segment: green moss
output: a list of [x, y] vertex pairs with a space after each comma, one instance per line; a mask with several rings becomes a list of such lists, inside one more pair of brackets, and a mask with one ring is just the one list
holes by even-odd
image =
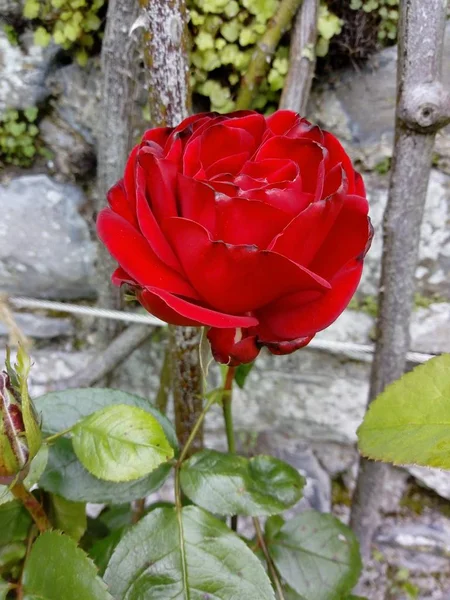
[[9, 42], [12, 46], [16, 46], [20, 43], [19, 42], [18, 34], [16, 30], [12, 25], [8, 24], [4, 24], [2, 27], [3, 30], [6, 35]]
[[36, 123], [38, 115], [38, 109], [34, 106], [21, 111], [10, 109], [6, 110], [3, 114], [0, 114], [0, 163], [9, 164], [22, 167], [27, 167], [31, 165], [35, 156], [40, 149], [39, 138], [38, 140], [39, 129]]
[[331, 496], [331, 501], [333, 506], [338, 505], [343, 505], [349, 507], [351, 506], [351, 495], [341, 476], [340, 476], [332, 481]]
[[379, 162], [375, 165], [374, 170], [376, 172], [381, 175], [387, 174], [390, 171], [392, 160], [390, 157], [385, 157]]
[[[256, 45], [266, 31], [269, 21], [275, 14], [279, 6], [280, 0], [197, 0], [188, 0], [189, 16], [189, 25], [193, 41], [193, 47], [191, 55], [191, 82], [194, 93], [208, 98], [211, 110], [223, 113], [234, 109], [237, 92], [243, 75], [247, 69]], [[277, 106], [289, 67], [289, 32], [285, 33], [269, 66], [268, 75], [261, 83], [251, 108], [270, 114]], [[319, 18], [319, 39], [316, 51], [323, 53], [327, 51], [329, 40], [340, 31], [342, 23], [327, 7], [324, 0], [321, 6]], [[314, 55], [315, 49], [310, 48], [310, 54]]]
[[378, 314], [378, 300], [375, 296], [367, 295], [366, 296], [358, 297], [357, 296], [353, 297], [348, 306], [349, 309], [358, 311], [363, 312], [375, 318]]
[[106, 0], [26, 0], [23, 12], [24, 17], [36, 22], [34, 40], [36, 44], [45, 47], [52, 40], [64, 49], [73, 51], [75, 58], [82, 67], [87, 63], [89, 52], [94, 45], [102, 24], [99, 14]]
[[368, 13], [375, 12], [378, 14], [379, 21], [378, 28], [378, 40], [383, 43], [391, 42], [395, 42], [397, 37], [397, 33], [399, 14], [399, 0], [351, 0], [350, 7], [355, 10], [362, 10]]
[[429, 296], [425, 296], [417, 292], [414, 296], [414, 309], [425, 308], [429, 308], [432, 304], [442, 302], [447, 302], [447, 300], [441, 296], [437, 294], [433, 294]]

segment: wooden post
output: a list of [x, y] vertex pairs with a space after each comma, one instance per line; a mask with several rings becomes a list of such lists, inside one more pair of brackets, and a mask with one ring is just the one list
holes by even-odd
[[[137, 69], [137, 63], [135, 55], [136, 45], [135, 38], [129, 34], [130, 29], [138, 13], [138, 0], [109, 0], [108, 7], [106, 29], [102, 45], [101, 66], [102, 78], [102, 103], [98, 136], [97, 213], [105, 206], [107, 191], [122, 177], [131, 142], [130, 136], [134, 86]], [[117, 266], [104, 245], [99, 243], [97, 259], [97, 278], [98, 304], [102, 309], [121, 309], [121, 296], [120, 289], [111, 285], [111, 274]], [[97, 331], [99, 346], [106, 346], [120, 329], [116, 321], [100, 318]]]
[[[400, 377], [404, 371], [406, 353], [409, 348], [409, 322], [412, 308], [420, 230], [426, 195], [436, 131], [450, 121], [450, 94], [442, 87], [441, 76], [444, 30], [446, 18], [447, 3], [442, 0], [403, 0], [400, 5], [397, 89], [396, 130], [388, 202], [384, 217], [383, 232], [383, 253], [380, 295], [380, 314], [378, 320], [378, 336], [371, 378], [369, 401], [373, 400], [386, 386]], [[365, 559], [369, 558], [372, 538], [379, 523], [379, 510], [389, 466], [361, 458], [358, 479], [353, 501], [351, 524], [360, 541], [362, 554]]]
[[[186, 0], [140, 0], [143, 21], [146, 27], [144, 38], [144, 54], [147, 68], [149, 83], [151, 123], [155, 126], [175, 126], [189, 115], [190, 107], [187, 16]], [[202, 410], [202, 377], [199, 354], [200, 329], [189, 327], [171, 327], [170, 337], [172, 349], [173, 390], [177, 436], [181, 445], [185, 444]], [[190, 448], [190, 453], [201, 449], [203, 440], [203, 425]]]
[[280, 102], [279, 108], [293, 110], [304, 116], [306, 112], [307, 105], [315, 70], [316, 60], [315, 48], [317, 37], [317, 27], [319, 4], [319, 0], [303, 0], [295, 20], [290, 47], [289, 69]]

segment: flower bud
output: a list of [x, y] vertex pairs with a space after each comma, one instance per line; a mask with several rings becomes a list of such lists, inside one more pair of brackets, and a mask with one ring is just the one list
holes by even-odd
[[29, 359], [24, 350], [20, 349], [18, 355], [18, 361], [15, 366], [15, 370], [11, 367], [8, 353], [6, 362], [7, 370], [0, 372], [0, 484], [9, 485], [17, 478], [21, 479], [26, 476], [31, 461], [41, 446], [41, 433], [36, 413], [28, 394], [27, 379], [30, 364]]

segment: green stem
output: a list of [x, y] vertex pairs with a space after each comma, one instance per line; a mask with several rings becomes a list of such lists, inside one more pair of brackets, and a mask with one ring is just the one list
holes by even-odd
[[269, 553], [264, 537], [264, 535], [258, 518], [254, 516], [253, 522], [255, 530], [259, 545], [265, 557], [267, 564], [269, 572], [270, 577], [275, 589], [277, 600], [285, 600], [283, 591], [279, 577]]
[[[232, 405], [232, 396], [233, 384], [236, 367], [228, 367], [222, 394], [222, 403], [228, 449], [230, 453], [235, 454], [236, 452], [236, 444], [233, 424]], [[236, 532], [238, 525], [238, 518], [236, 514], [231, 517], [231, 529]]]
[[223, 390], [222, 399], [223, 413], [228, 447], [229, 453], [236, 453], [236, 445], [233, 425], [232, 406], [232, 390], [234, 377], [236, 368], [234, 367], [228, 367]]
[[61, 437], [71, 432], [74, 426], [60, 432], [54, 434], [48, 437], [43, 440], [43, 443], [48, 444], [49, 444]]
[[187, 456], [191, 445], [195, 439], [197, 434], [203, 423], [205, 417], [211, 406], [215, 403], [217, 398], [214, 393], [208, 400], [192, 429], [185, 445], [175, 465], [175, 501], [177, 509], [181, 509], [182, 504], [181, 497], [181, 491], [179, 479], [179, 473], [183, 462]]
[[51, 524], [42, 506], [32, 493], [27, 490], [22, 482], [18, 482], [11, 486], [10, 490], [14, 497], [21, 502], [28, 511], [36, 524], [36, 525], [41, 533], [51, 529]]

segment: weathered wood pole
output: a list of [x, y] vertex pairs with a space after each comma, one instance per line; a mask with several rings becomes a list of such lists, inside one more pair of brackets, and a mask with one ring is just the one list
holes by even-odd
[[[129, 34], [131, 27], [137, 16], [139, 7], [136, 0], [109, 0], [105, 33], [102, 45], [101, 62], [102, 84], [102, 101], [98, 131], [97, 172], [97, 192], [96, 211], [99, 212], [105, 205], [107, 192], [122, 176], [132, 140], [130, 138], [133, 98], [137, 67], [135, 37]], [[97, 272], [98, 305], [102, 308], [113, 309], [121, 309], [121, 291], [111, 284], [111, 274], [117, 265], [103, 244], [98, 244]], [[119, 330], [117, 322], [107, 319], [99, 319], [97, 333], [99, 345], [106, 346]]]
[[306, 112], [307, 104], [315, 71], [316, 59], [315, 49], [317, 37], [317, 27], [319, 4], [319, 0], [304, 0], [296, 16], [291, 38], [289, 64], [289, 70], [281, 96], [279, 108], [293, 110], [304, 116]]
[[[436, 131], [450, 121], [450, 95], [441, 82], [443, 43], [447, 4], [444, 0], [403, 0], [400, 4], [396, 117], [394, 149], [388, 200], [383, 226], [383, 251], [377, 345], [372, 369], [369, 402], [382, 392], [385, 386], [398, 379], [404, 371], [406, 353], [409, 348], [409, 324], [412, 307], [420, 231], [432, 158], [432, 152]], [[351, 524], [360, 541], [362, 554], [365, 559], [369, 558], [372, 538], [379, 523], [379, 510], [389, 466], [361, 458], [351, 517]]]
[[[146, 28], [144, 36], [144, 54], [148, 74], [151, 121], [153, 126], [175, 126], [190, 113], [189, 69], [186, 0], [140, 0], [142, 15]], [[175, 420], [177, 434], [180, 444], [184, 445], [202, 409], [202, 376], [199, 355], [200, 329], [189, 327], [170, 327], [170, 336], [172, 347], [173, 390], [175, 408]], [[190, 453], [197, 451], [203, 446], [203, 427], [201, 429], [190, 449]]]

